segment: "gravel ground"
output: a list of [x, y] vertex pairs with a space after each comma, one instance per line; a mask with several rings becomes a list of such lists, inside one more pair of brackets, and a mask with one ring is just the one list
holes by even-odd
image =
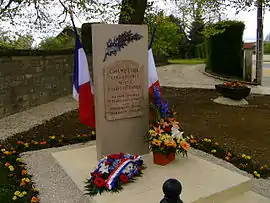
[[44, 104], [38, 106], [25, 111], [14, 114], [0, 119], [0, 140], [11, 136], [17, 133], [23, 132], [29, 130], [29, 129], [45, 122], [46, 121], [51, 119], [66, 112], [76, 109], [78, 106], [77, 102], [70, 96], [66, 96], [68, 97], [63, 97], [51, 102]]
[[[84, 144], [79, 144], [66, 146], [59, 148], [51, 148], [33, 152], [27, 152], [22, 154], [23, 159], [24, 158], [27, 165], [27, 168], [32, 175], [33, 173], [33, 180], [36, 184], [36, 185], [40, 190], [40, 195], [41, 203], [87, 203], [91, 202], [91, 198], [83, 195], [83, 194], [76, 186], [73, 182], [66, 174], [62, 168], [58, 166], [51, 154], [53, 152], [72, 149], [83, 147], [95, 144], [95, 142], [94, 141]], [[218, 165], [220, 165], [228, 169], [249, 177], [252, 179], [252, 185], [253, 191], [262, 195], [266, 197], [270, 198], [270, 180], [259, 179], [255, 179], [250, 175], [245, 172], [240, 170], [229, 163], [215, 157], [211, 155], [195, 149], [191, 149], [190, 153], [208, 161], [210, 161]]]

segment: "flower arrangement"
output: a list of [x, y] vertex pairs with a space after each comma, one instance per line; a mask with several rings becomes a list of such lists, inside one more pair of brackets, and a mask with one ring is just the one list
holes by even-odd
[[244, 83], [237, 81], [230, 81], [232, 82], [228, 81], [226, 82], [224, 82], [223, 85], [227, 87], [236, 88], [242, 88], [247, 87]]
[[103, 158], [99, 163], [97, 167], [94, 171], [90, 173], [91, 177], [86, 183], [86, 190], [88, 195], [93, 196], [101, 193], [105, 191], [115, 192], [119, 192], [122, 188], [122, 186], [128, 183], [133, 181], [136, 176], [142, 176], [142, 171], [145, 167], [141, 156], [135, 156], [130, 154], [122, 153], [119, 154], [111, 154]]
[[183, 137], [183, 133], [179, 129], [179, 122], [173, 117], [174, 115], [169, 107], [168, 102], [164, 102], [161, 96], [161, 92], [159, 87], [153, 87], [153, 94], [150, 94], [150, 107], [155, 110], [156, 114], [154, 118], [150, 123], [150, 127], [148, 131], [146, 136], [146, 140], [150, 143], [150, 149], [153, 153], [154, 163], [161, 165], [165, 165], [169, 163], [175, 159], [175, 154], [182, 154], [183, 156], [187, 156], [187, 151], [190, 146]]
[[153, 125], [149, 130], [149, 136], [148, 138], [150, 143], [150, 147], [151, 151], [156, 152], [158, 152], [164, 154], [168, 154], [172, 152], [177, 154], [181, 153], [186, 156], [187, 156], [187, 150], [188, 150], [190, 146], [183, 137], [183, 133], [185, 133], [179, 130], [179, 122], [178, 122], [173, 118], [163, 118], [165, 119], [161, 119], [155, 123]]

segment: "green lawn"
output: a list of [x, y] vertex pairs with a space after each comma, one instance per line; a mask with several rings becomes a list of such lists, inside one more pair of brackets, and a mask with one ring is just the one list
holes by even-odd
[[167, 61], [171, 64], [186, 64], [190, 65], [197, 64], [204, 64], [205, 62], [205, 60], [203, 59], [170, 59]]

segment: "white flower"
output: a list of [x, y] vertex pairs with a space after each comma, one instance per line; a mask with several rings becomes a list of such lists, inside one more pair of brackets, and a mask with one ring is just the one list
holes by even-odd
[[104, 163], [102, 163], [100, 167], [99, 172], [104, 173], [109, 173], [109, 165], [105, 165], [105, 161]]
[[181, 132], [176, 128], [172, 127], [171, 129], [172, 137], [178, 139], [180, 138], [181, 140], [183, 137], [183, 133], [185, 132]]
[[123, 171], [123, 173], [128, 173], [133, 170], [133, 163], [129, 163], [125, 168]]

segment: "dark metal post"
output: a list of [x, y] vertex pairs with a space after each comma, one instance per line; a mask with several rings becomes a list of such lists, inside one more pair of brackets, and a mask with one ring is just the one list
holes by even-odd
[[184, 202], [180, 199], [180, 195], [182, 191], [182, 186], [180, 182], [176, 179], [169, 179], [165, 181], [162, 188], [163, 189], [164, 197], [160, 202], [161, 203], [182, 203]]

